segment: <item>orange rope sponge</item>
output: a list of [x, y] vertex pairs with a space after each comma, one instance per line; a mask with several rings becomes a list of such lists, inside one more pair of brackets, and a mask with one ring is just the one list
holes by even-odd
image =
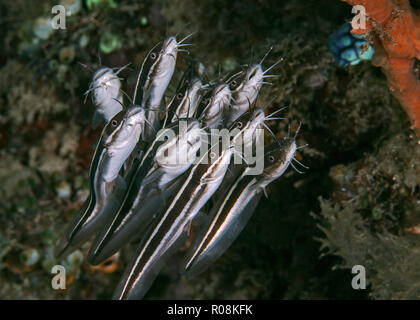
[[381, 67], [387, 79], [389, 88], [392, 93], [398, 100], [410, 118], [414, 129], [418, 137], [420, 137], [420, 83], [414, 73], [413, 66], [416, 59], [420, 59], [420, 11], [413, 9], [410, 5], [409, 0], [340, 0], [353, 5], [363, 5], [366, 10], [366, 29], [353, 29], [351, 33], [360, 34], [366, 34], [366, 38], [371, 40], [375, 49], [375, 53], [371, 63]]

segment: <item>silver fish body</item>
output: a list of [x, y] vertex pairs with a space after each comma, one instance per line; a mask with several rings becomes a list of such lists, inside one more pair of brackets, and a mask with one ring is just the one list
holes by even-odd
[[104, 159], [104, 164], [98, 166], [99, 170], [98, 178], [99, 177], [107, 182], [110, 182], [114, 180], [125, 161], [133, 151], [139, 140], [141, 132], [144, 130], [145, 124], [145, 112], [143, 108], [139, 106], [133, 106], [128, 108], [124, 115], [122, 122], [110, 140], [105, 143], [106, 155]]
[[260, 64], [252, 64], [245, 70], [233, 76], [227, 81], [232, 92], [232, 103], [226, 113], [225, 124], [226, 126], [230, 126], [233, 122], [237, 118], [249, 109], [256, 100], [262, 85], [264, 73]]
[[118, 174], [125, 161], [133, 150], [140, 136], [143, 127], [145, 116], [144, 109], [138, 106], [133, 106], [118, 113], [104, 128], [93, 159], [90, 170], [90, 194], [79, 214], [72, 222], [67, 231], [68, 246], [76, 248], [90, 237], [107, 217], [105, 208], [111, 192], [118, 179]]
[[[256, 107], [254, 107], [243, 114], [234, 121], [229, 128], [232, 137], [231, 142], [234, 147], [236, 152], [244, 156], [245, 151], [257, 153], [256, 144], [263, 144], [264, 135], [256, 130], [263, 130], [263, 124], [265, 119], [265, 115], [263, 109]], [[229, 167], [229, 171], [226, 175], [221, 186], [212, 198], [212, 204], [216, 203], [220, 198], [225, 196], [234, 180], [239, 176], [244, 167], [244, 163], [243, 162], [247, 160], [245, 155], [244, 159], [240, 158], [241, 163], [231, 163]]]
[[[210, 150], [201, 156], [200, 162], [192, 167], [179, 190], [171, 200], [170, 205], [154, 224], [151, 228], [150, 234], [141, 243], [136, 251], [134, 259], [130, 262], [114, 294], [114, 299], [125, 299], [142, 298], [156, 275], [156, 263], [161, 260], [173, 243], [176, 243], [179, 238], [183, 234], [185, 226], [191, 221], [214, 193], [220, 185], [228, 167], [233, 152], [232, 148], [226, 148], [220, 152], [220, 144], [218, 143], [211, 146]], [[205, 158], [208, 163], [201, 163]]]
[[198, 120], [191, 118], [182, 118], [178, 120], [179, 126], [179, 130], [174, 138], [170, 139], [163, 145], [157, 149], [154, 159], [154, 166], [146, 178], [144, 183], [148, 184], [148, 176], [156, 175], [156, 171], [161, 171], [162, 175], [157, 186], [160, 190], [168, 183], [185, 172], [192, 164], [196, 157], [197, 152], [200, 148], [202, 132], [200, 128], [200, 124]]
[[[262, 193], [255, 186], [255, 179], [251, 176], [246, 176], [243, 171], [235, 180], [231, 186], [224, 193], [224, 197], [220, 198], [215, 204], [209, 213], [210, 223], [198, 235], [195, 242], [192, 246], [193, 251], [188, 253], [188, 259], [185, 265], [185, 270], [196, 274], [203, 271], [219, 257], [223, 254], [246, 224], [247, 220], [239, 224], [239, 217], [244, 218], [245, 210], [254, 210], [260, 198]], [[247, 211], [247, 219], [252, 212]]]
[[162, 138], [166, 135], [164, 129], [160, 132], [150, 147], [143, 160], [139, 163], [120, 207], [115, 213], [112, 221], [98, 235], [93, 244], [88, 257], [90, 263], [97, 264], [113, 254], [128, 241], [140, 233], [147, 227], [153, 217], [160, 209], [170, 195], [175, 191], [180, 181], [175, 180], [189, 168], [200, 145], [200, 138], [201, 134], [199, 122], [194, 119], [182, 119], [166, 128], [175, 134], [166, 141]]
[[207, 267], [221, 256], [234, 241], [247, 223], [255, 210], [266, 186], [281, 176], [287, 168], [292, 160], [296, 151], [296, 145], [294, 139], [289, 138], [285, 138], [278, 143], [274, 143], [268, 147], [264, 156], [265, 168], [262, 174], [254, 176], [248, 174], [248, 168], [244, 169], [225, 194], [212, 209], [209, 215], [212, 218], [209, 224], [198, 238], [189, 255], [185, 268], [186, 270], [196, 274], [204, 271]]
[[102, 119], [107, 123], [118, 113], [123, 109], [122, 105], [123, 99], [121, 91], [121, 82], [117, 74], [109, 67], [100, 67], [93, 75], [90, 83], [88, 92], [92, 91], [92, 100], [96, 108], [92, 124], [95, 128], [100, 123]]
[[146, 109], [146, 118], [154, 128], [154, 130], [150, 127], [146, 127], [143, 136], [143, 140], [150, 141], [154, 135], [159, 126], [159, 108], [165, 91], [173, 75], [176, 63], [178, 44], [176, 39], [174, 36], [170, 36], [153, 47], [146, 56], [144, 60], [138, 76], [134, 98], [135, 102], [138, 103]]
[[258, 107], [255, 107], [247, 111], [246, 111], [233, 121], [228, 130], [232, 133], [235, 128], [240, 132], [240, 141], [233, 140], [232, 143], [239, 143], [243, 144], [242, 150], [249, 148], [253, 145], [260, 143], [264, 143], [261, 140], [257, 130], [263, 130], [263, 126], [265, 118], [264, 110]]
[[198, 77], [195, 77], [190, 80], [184, 82], [184, 84], [178, 89], [176, 94], [170, 102], [167, 108], [167, 113], [165, 123], [169, 122], [173, 122], [179, 119], [184, 118], [188, 118], [193, 117], [196, 111], [201, 96], [202, 82]]
[[231, 98], [231, 92], [227, 83], [220, 83], [211, 90], [204, 95], [199, 105], [198, 110], [198, 118], [201, 122], [202, 126], [211, 129], [217, 128], [222, 122], [224, 114], [228, 108]]

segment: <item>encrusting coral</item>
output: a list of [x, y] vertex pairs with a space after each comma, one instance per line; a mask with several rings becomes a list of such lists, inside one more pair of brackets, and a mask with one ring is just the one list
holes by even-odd
[[365, 29], [353, 29], [351, 33], [358, 34], [366, 34], [368, 39], [370, 38], [374, 45], [375, 51], [372, 62], [375, 66], [380, 66], [386, 76], [390, 90], [400, 103], [412, 121], [413, 128], [418, 136], [420, 136], [420, 83], [414, 73], [413, 67], [416, 59], [420, 59], [420, 12], [410, 6], [410, 0], [340, 0], [352, 5], [361, 5], [365, 7], [367, 16]]

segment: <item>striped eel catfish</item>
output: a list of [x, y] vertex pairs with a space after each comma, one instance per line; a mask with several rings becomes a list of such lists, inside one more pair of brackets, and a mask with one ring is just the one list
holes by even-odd
[[166, 123], [170, 123], [182, 118], [188, 118], [193, 117], [195, 113], [203, 93], [204, 89], [200, 76], [199, 62], [192, 60], [186, 70], [185, 70], [176, 90], [176, 93], [166, 108], [166, 115], [164, 121], [163, 127], [165, 127]]
[[139, 245], [133, 258], [126, 269], [120, 282], [117, 287], [113, 297], [116, 299], [138, 299], [143, 297], [151, 284], [156, 274], [156, 265], [160, 265], [159, 261], [171, 246], [183, 233], [184, 229], [206, 203], [217, 189], [222, 181], [228, 167], [233, 151], [232, 147], [223, 148], [222, 139], [211, 145], [208, 151], [200, 156], [197, 164], [192, 167], [186, 176], [179, 190], [171, 200], [169, 205], [165, 211], [155, 222], [151, 227], [148, 234]]
[[232, 93], [232, 101], [230, 107], [227, 111], [225, 117], [225, 125], [230, 126], [233, 121], [242, 114], [249, 109], [249, 107], [253, 105], [263, 84], [272, 84], [268, 82], [264, 82], [264, 78], [277, 77], [277, 75], [269, 75], [266, 73], [272, 69], [283, 60], [281, 59], [276, 62], [264, 71], [263, 72], [262, 64], [272, 49], [271, 47], [260, 62], [248, 65], [245, 69], [231, 76], [226, 82], [227, 82]]
[[177, 54], [181, 47], [188, 45], [183, 43], [189, 36], [186, 37], [178, 43], [175, 36], [169, 36], [154, 46], [148, 53], [144, 59], [137, 79], [133, 100], [134, 102], [139, 104], [145, 108], [146, 112], [146, 119], [154, 126], [146, 129], [142, 135], [143, 140], [148, 141], [152, 140], [154, 136], [154, 130], [157, 130], [159, 125], [159, 108], [165, 91], [173, 75], [176, 63]]
[[167, 112], [163, 126], [165, 126], [167, 122], [173, 122], [179, 119], [192, 117], [195, 113], [201, 96], [200, 92], [202, 88], [202, 82], [198, 77], [194, 77], [185, 82], [179, 87], [176, 94], [170, 102], [167, 108]]
[[[236, 159], [230, 164], [229, 169], [221, 185], [212, 198], [211, 204], [214, 205], [222, 197], [224, 197], [230, 186], [244, 168], [243, 159], [245, 155], [245, 161], [247, 157], [246, 153], [249, 152], [257, 153], [257, 144], [262, 145], [264, 137], [263, 131], [259, 131], [256, 129], [263, 130], [264, 122], [267, 118], [270, 119], [270, 117], [266, 117], [263, 108], [255, 107], [250, 109], [236, 119], [231, 125], [229, 129], [230, 133], [234, 130], [240, 130], [240, 133], [235, 140], [231, 140], [235, 147], [236, 152], [239, 156], [240, 163], [237, 163]], [[263, 152], [263, 149], [259, 152]]]
[[244, 168], [242, 172], [234, 182], [226, 193], [212, 209], [209, 215], [211, 220], [207, 228], [205, 228], [203, 234], [198, 237], [196, 243], [193, 245], [185, 266], [185, 270], [195, 274], [199, 273], [203, 271], [223, 254], [236, 238], [249, 220], [257, 206], [262, 194], [265, 193], [265, 187], [283, 174], [293, 159], [297, 148], [294, 138], [287, 137], [277, 142], [274, 142], [266, 148], [264, 156], [264, 170], [262, 174], [258, 175], [249, 175], [249, 167]]
[[122, 104], [123, 100], [121, 88], [121, 82], [118, 76], [119, 72], [126, 68], [124, 65], [115, 72], [110, 67], [101, 67], [92, 75], [92, 79], [89, 85], [89, 87], [85, 94], [86, 98], [89, 92], [92, 92], [92, 100], [96, 108], [92, 122], [92, 127], [96, 128], [104, 119], [106, 124], [118, 113], [123, 110]]
[[[88, 261], [92, 264], [98, 264], [113, 254], [134, 237], [139, 235], [149, 224], [155, 214], [162, 209], [166, 199], [175, 191], [180, 182], [177, 178], [185, 172], [191, 165], [200, 146], [201, 131], [199, 122], [195, 119], [181, 119], [171, 124], [165, 129], [160, 131], [142, 161], [137, 167], [121, 205], [116, 211], [112, 220], [97, 236], [89, 252]], [[165, 142], [164, 137], [168, 134], [169, 138]]]
[[144, 109], [139, 106], [132, 106], [123, 110], [113, 117], [111, 121], [104, 127], [91, 164], [89, 176], [90, 180], [90, 193], [78, 216], [73, 220], [66, 232], [67, 239], [67, 243], [65, 247], [61, 249], [59, 256], [63, 256], [69, 248], [76, 248], [89, 238], [94, 233], [107, 217], [105, 207], [115, 183], [119, 183], [123, 179], [120, 179], [118, 174], [125, 161], [133, 150], [139, 138], [144, 125], [145, 115]]
[[184, 231], [222, 183], [229, 165], [231, 157], [234, 152], [234, 141], [246, 130], [253, 126], [256, 119], [260, 120], [261, 112], [256, 111], [249, 112], [238, 121], [229, 133], [230, 140], [225, 144], [229, 147], [224, 146], [225, 141], [220, 140], [216, 143], [212, 143], [208, 151], [201, 155], [198, 162], [190, 169], [177, 193], [170, 200], [169, 205], [150, 228], [148, 234], [139, 245], [133, 259], [129, 264], [114, 294], [115, 299], [125, 299], [142, 298], [152, 283], [163, 262], [176, 249], [177, 245], [185, 235]]
[[262, 68], [260, 64], [252, 64], [245, 70], [231, 77], [227, 82], [232, 93], [232, 102], [226, 113], [225, 124], [226, 126], [230, 126], [236, 118], [237, 119], [242, 114], [249, 109], [250, 105], [254, 103], [262, 86], [263, 74]]

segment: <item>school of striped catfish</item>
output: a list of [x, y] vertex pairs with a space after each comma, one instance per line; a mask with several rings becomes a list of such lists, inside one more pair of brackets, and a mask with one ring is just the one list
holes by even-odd
[[[145, 295], [167, 259], [189, 239], [193, 237], [182, 267], [187, 274], [200, 274], [226, 251], [248, 222], [265, 190], [266, 186], [281, 176], [289, 166], [294, 161], [303, 166], [294, 156], [297, 150], [296, 134], [277, 139], [273, 133], [273, 142], [256, 153], [255, 161], [259, 160], [264, 166], [257, 174], [252, 173], [253, 163], [247, 161], [243, 150], [264, 143], [264, 127], [271, 133], [264, 121], [282, 119], [276, 116], [282, 108], [266, 116], [267, 107], [256, 107], [257, 98], [265, 79], [276, 75], [267, 75], [281, 60], [264, 70], [262, 66], [267, 53], [259, 63], [251, 63], [232, 75], [205, 83], [199, 65], [194, 59], [185, 71], [174, 96], [166, 106], [163, 98], [175, 70], [178, 52], [186, 51], [188, 35], [178, 42], [175, 35], [167, 37], [154, 46], [146, 55], [138, 73], [133, 97], [125, 105], [118, 74], [124, 67], [117, 69], [101, 66], [93, 75], [86, 96], [90, 93], [96, 110], [92, 123], [92, 127], [104, 126], [93, 156], [89, 172], [90, 194], [66, 230], [65, 237], [57, 248], [57, 258], [63, 258], [87, 242], [92, 241], [87, 259], [90, 264], [97, 265], [112, 256], [130, 241], [137, 241], [138, 245], [114, 292], [113, 299], [141, 299]], [[215, 129], [228, 133], [228, 140], [216, 133]], [[190, 232], [192, 222], [198, 227], [194, 233]], [[243, 160], [239, 164], [234, 160], [235, 155]]]

